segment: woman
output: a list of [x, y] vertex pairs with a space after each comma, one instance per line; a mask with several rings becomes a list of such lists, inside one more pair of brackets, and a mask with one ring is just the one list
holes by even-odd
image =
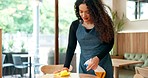
[[[82, 73], [91, 74], [95, 75], [94, 71], [97, 67], [99, 65], [104, 68], [106, 72], [106, 77], [104, 78], [113, 78], [113, 74], [112, 65], [111, 59], [109, 53], [113, 46], [114, 42], [114, 35], [113, 24], [108, 14], [107, 14], [103, 4], [101, 1], [102, 0], [77, 0], [75, 3], [75, 11], [76, 15], [78, 18], [78, 20], [72, 22], [69, 33], [69, 40], [67, 49], [66, 60], [64, 65], [63, 70], [68, 70], [69, 67], [77, 44], [77, 40], [79, 42], [81, 50], [79, 68], [79, 72]], [[92, 58], [91, 62], [89, 63], [87, 67], [83, 64], [90, 58]]]

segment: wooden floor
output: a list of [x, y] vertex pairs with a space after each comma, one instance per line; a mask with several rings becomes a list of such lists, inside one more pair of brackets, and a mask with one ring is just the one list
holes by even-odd
[[26, 76], [22, 77], [18, 75], [14, 75], [16, 76], [4, 76], [1, 78], [29, 78], [29, 76]]
[[[15, 75], [11, 76], [13, 75], [4, 76], [1, 78], [29, 78], [29, 76], [27, 74], [22, 77], [19, 75]], [[41, 74], [37, 74], [31, 77], [32, 78], [41, 78], [42, 75]]]
[[[17, 74], [17, 75], [6, 75], [2, 77], [2, 78], [29, 78], [29, 70], [28, 70], [28, 73], [24, 74], [24, 76], [23, 77], [21, 77], [21, 75], [20, 74]], [[41, 77], [43, 74], [40, 70], [36, 70], [36, 72], [34, 71], [31, 72], [32, 74], [31, 74], [31, 78], [41, 78]], [[34, 70], [34, 68], [32, 67], [31, 70]], [[1, 77], [0, 78], [1, 78]]]

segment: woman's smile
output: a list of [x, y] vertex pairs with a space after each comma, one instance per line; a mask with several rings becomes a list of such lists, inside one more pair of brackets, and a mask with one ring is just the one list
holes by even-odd
[[81, 4], [79, 7], [79, 13], [84, 22], [91, 22], [90, 14], [88, 9], [86, 5], [87, 4]]

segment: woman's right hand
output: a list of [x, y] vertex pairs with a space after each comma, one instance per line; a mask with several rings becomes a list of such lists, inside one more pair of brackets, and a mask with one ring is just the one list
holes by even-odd
[[87, 68], [86, 68], [88, 72], [91, 68], [92, 69], [95, 70], [98, 66], [99, 62], [99, 58], [96, 56], [92, 58], [88, 64]]
[[53, 74], [59, 73], [60, 72], [64, 70], [67, 70], [69, 73], [69, 69], [66, 67], [64, 67], [60, 70], [54, 71]]

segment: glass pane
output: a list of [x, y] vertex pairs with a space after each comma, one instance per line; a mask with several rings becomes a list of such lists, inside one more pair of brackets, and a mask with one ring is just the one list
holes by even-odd
[[[2, 29], [3, 34], [2, 41], [3, 48], [2, 53], [6, 55], [4, 59], [3, 66], [3, 76], [7, 76], [11, 77], [12, 74], [14, 75], [21, 74], [21, 71], [17, 69], [16, 70], [14, 73], [12, 73], [14, 71], [14, 67], [10, 64], [13, 64], [12, 54], [17, 54], [21, 56], [23, 54], [29, 54], [30, 50], [29, 48], [33, 48], [27, 46], [31, 44], [29, 43], [32, 36], [33, 28], [33, 19], [32, 10], [33, 12], [31, 1], [29, 0], [2, 0], [4, 1], [0, 1], [0, 26]], [[24, 58], [21, 58], [23, 62], [29, 62], [28, 57]], [[29, 73], [28, 72], [28, 70], [24, 70], [25, 74]], [[5, 65], [7, 64], [8, 66]]]
[[148, 12], [148, 9], [147, 11], [148, 6], [148, 2], [142, 2], [140, 3], [141, 5], [141, 10], [140, 15], [140, 19], [147, 19], [148, 15], [147, 16]]
[[[74, 6], [75, 0], [59, 0], [59, 60], [60, 64], [64, 64], [66, 55], [66, 51], [68, 43], [69, 28], [71, 24], [71, 22], [77, 19], [75, 15], [74, 8]], [[76, 57], [74, 55], [75, 58], [74, 59], [76, 60]], [[75, 64], [76, 64], [76, 62], [75, 60]], [[75, 66], [77, 65], [73, 65], [74, 66]]]
[[[0, 26], [2, 27], [3, 31], [3, 53], [15, 54], [27, 54], [31, 55], [31, 60], [33, 64], [32, 66], [34, 66], [36, 64], [53, 64], [54, 59], [54, 39], [54, 30], [55, 24], [54, 26], [55, 13], [55, 9], [54, 5], [55, 5], [54, 1], [50, 0], [44, 0], [41, 2], [36, 2], [36, 0], [21, 0], [17, 1], [11, 0], [7, 0], [3, 1], [0, 1], [0, 15], [1, 13], [0, 20]], [[13, 68], [9, 68], [4, 71], [7, 71], [6, 75], [11, 75]], [[13, 57], [9, 55], [7, 56], [6, 57], [6, 61], [9, 60], [11, 60], [7, 62], [13, 63], [12, 58]], [[34, 68], [34, 71], [32, 71], [32, 75], [33, 75], [39, 72], [39, 70], [38, 68]], [[29, 70], [25, 72], [28, 73]], [[29, 59], [26, 60], [29, 61]]]
[[40, 7], [40, 22], [41, 20], [40, 25], [40, 36], [39, 41], [40, 45], [39, 50], [40, 62], [43, 64], [50, 64], [48, 65], [54, 64], [54, 53], [55, 47], [54, 49], [55, 45], [55, 36], [54, 38], [55, 34], [55, 30], [54, 32], [55, 28], [55, 1], [51, 0], [43, 0], [43, 1]]
[[128, 0], [127, 3], [126, 14], [128, 19], [131, 20], [136, 20], [147, 19], [148, 15], [147, 16], [148, 11], [146, 10], [148, 7], [148, 1], [146, 0], [144, 0], [140, 1], [142, 0], [132, 1]]
[[135, 2], [133, 1], [127, 1], [127, 5], [126, 12], [127, 18], [131, 20], [135, 20]]

